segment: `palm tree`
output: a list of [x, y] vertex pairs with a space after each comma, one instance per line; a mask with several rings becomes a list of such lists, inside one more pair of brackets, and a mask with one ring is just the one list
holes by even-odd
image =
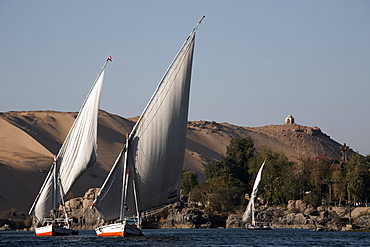
[[342, 160], [345, 162], [347, 162], [347, 156], [349, 148], [350, 147], [346, 145], [346, 143], [344, 143], [344, 145], [340, 147], [340, 150], [339, 150], [342, 154]]

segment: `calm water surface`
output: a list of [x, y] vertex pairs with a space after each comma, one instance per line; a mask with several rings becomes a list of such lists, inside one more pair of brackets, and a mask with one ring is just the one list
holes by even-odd
[[108, 238], [97, 237], [94, 231], [80, 231], [79, 236], [51, 237], [36, 237], [33, 232], [26, 232], [4, 231], [0, 231], [0, 246], [99, 246], [370, 246], [370, 232], [313, 232], [309, 230], [287, 229], [275, 229], [271, 231], [248, 231], [244, 229], [147, 229], [143, 229], [144, 237], [136, 237], [122, 238], [118, 237]]

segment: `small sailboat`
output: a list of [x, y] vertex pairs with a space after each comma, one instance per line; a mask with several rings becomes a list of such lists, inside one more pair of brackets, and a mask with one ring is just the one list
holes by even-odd
[[[64, 207], [64, 197], [78, 178], [91, 166], [96, 162], [97, 140], [98, 119], [100, 99], [105, 70], [107, 63], [113, 59], [109, 56], [97, 77], [82, 107], [57, 155], [41, 188], [29, 212], [33, 219], [36, 236], [48, 236], [75, 235], [79, 233], [71, 229], [70, 222]], [[62, 213], [58, 208], [62, 205]]]
[[269, 226], [257, 225], [255, 219], [255, 211], [254, 202], [257, 196], [258, 188], [262, 175], [262, 171], [264, 167], [266, 160], [264, 160], [257, 174], [253, 188], [249, 202], [242, 219], [244, 223], [245, 222], [251, 221], [251, 224], [247, 224], [246, 227], [247, 230], [270, 230], [273, 229]]
[[137, 236], [142, 235], [140, 213], [159, 208], [179, 200], [182, 170], [184, 158], [191, 76], [194, 45], [196, 31], [203, 18], [198, 23], [185, 41], [181, 48], [162, 78], [154, 93], [132, 130], [126, 137], [125, 145], [114, 164], [92, 206], [96, 207], [107, 223], [96, 228], [97, 236]]

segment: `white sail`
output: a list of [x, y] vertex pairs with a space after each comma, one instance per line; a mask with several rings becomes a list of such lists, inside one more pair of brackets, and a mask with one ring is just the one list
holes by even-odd
[[[105, 182], [95, 202], [96, 207], [106, 220], [113, 220], [125, 216], [136, 215], [138, 210], [144, 211], [177, 201], [179, 197], [182, 170], [184, 158], [191, 76], [192, 64], [196, 27], [187, 39], [162, 79], [153, 95], [127, 139], [126, 144]], [[124, 181], [128, 181], [126, 186], [121, 185]], [[118, 181], [113, 181], [117, 175]], [[123, 173], [121, 177], [117, 172]], [[127, 172], [118, 171], [122, 169]], [[117, 168], [118, 164], [122, 168]]]
[[190, 85], [192, 63], [195, 33], [194, 33], [160, 85], [159, 89], [138, 125], [137, 130], [131, 138], [130, 149], [128, 163], [135, 162], [132, 166], [136, 167], [138, 177], [137, 181], [138, 185], [139, 209], [144, 211], [148, 209], [170, 203], [179, 199], [179, 193], [185, 149]]
[[243, 221], [248, 221], [250, 218], [252, 222], [252, 225], [255, 225], [254, 214], [254, 202], [257, 196], [258, 188], [262, 175], [262, 171], [266, 161], [265, 159], [259, 170], [257, 174], [253, 188], [249, 202], [247, 208], [244, 213], [243, 217]]
[[125, 149], [123, 149], [118, 157], [100, 190], [98, 195], [94, 202], [93, 206], [95, 206], [106, 220], [111, 220], [120, 218], [121, 198], [123, 187], [123, 181], [124, 153]]
[[[53, 205], [53, 192], [56, 197], [55, 202], [60, 203], [61, 199], [69, 190], [74, 183], [86, 170], [90, 166], [96, 162], [97, 140], [97, 132], [99, 108], [100, 96], [104, 77], [104, 73], [107, 62], [106, 62], [94, 83], [86, 99], [66, 138], [50, 170], [30, 212], [40, 221], [49, 214], [50, 210], [59, 205]], [[54, 171], [57, 175], [57, 182], [54, 186]]]

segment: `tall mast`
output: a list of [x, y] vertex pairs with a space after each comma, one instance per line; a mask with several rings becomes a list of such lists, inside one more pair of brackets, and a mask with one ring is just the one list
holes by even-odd
[[56, 214], [57, 196], [57, 166], [56, 157], [54, 157], [54, 164], [53, 181], [53, 205], [52, 222], [54, 223], [56, 218]]
[[122, 185], [121, 201], [120, 210], [120, 221], [122, 221], [124, 217], [124, 212], [125, 208], [124, 205], [126, 202], [127, 191], [128, 185], [129, 171], [127, 167], [127, 162], [129, 145], [128, 134], [126, 136], [126, 144], [124, 148], [125, 149], [125, 153], [123, 166], [123, 170]]

